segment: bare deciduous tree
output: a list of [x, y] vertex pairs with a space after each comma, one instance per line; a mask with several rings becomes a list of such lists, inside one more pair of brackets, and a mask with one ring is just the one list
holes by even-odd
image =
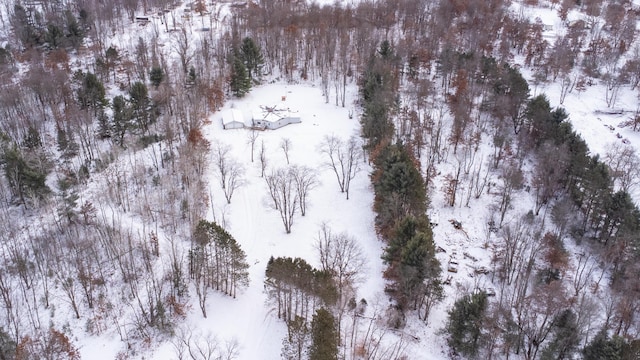
[[256, 140], [258, 139], [259, 135], [258, 131], [254, 128], [253, 128], [249, 130], [247, 137], [248, 142], [251, 146], [251, 161], [253, 164], [254, 160], [254, 152]]
[[307, 203], [307, 199], [309, 192], [313, 188], [318, 185], [318, 181], [316, 173], [314, 170], [306, 166], [297, 166], [293, 165], [289, 170], [294, 179], [296, 184], [296, 188], [299, 200], [299, 205], [302, 217], [306, 215]]
[[291, 140], [288, 138], [282, 138], [279, 147], [283, 150], [286, 160], [287, 164], [289, 164], [290, 163], [289, 158], [289, 152], [291, 148]]
[[260, 154], [261, 178], [262, 177], [264, 177], [268, 162], [266, 151], [266, 147], [265, 146], [264, 141], [261, 141]]
[[326, 136], [320, 146], [320, 152], [325, 154], [328, 158], [326, 163], [331, 169], [336, 176], [341, 192], [346, 193], [347, 201], [349, 197], [350, 184], [360, 170], [360, 153], [362, 149], [359, 138], [352, 135], [346, 143], [336, 136]]
[[575, 291], [574, 295], [576, 298], [589, 283], [591, 281], [591, 277], [595, 269], [595, 264], [592, 260], [591, 255], [579, 254], [578, 257], [575, 272], [572, 283]]
[[183, 72], [186, 74], [189, 70], [189, 66], [194, 55], [190, 42], [190, 38], [187, 34], [185, 28], [181, 28], [176, 34], [174, 38], [174, 42], [173, 46], [174, 50], [178, 53], [182, 67]]
[[176, 358], [179, 360], [209, 360], [213, 359], [228, 360], [232, 360], [237, 358], [239, 354], [239, 348], [238, 344], [235, 340], [228, 342], [222, 347], [215, 335], [196, 332], [192, 328], [182, 327], [177, 330], [175, 337], [171, 341], [174, 348]]
[[266, 176], [265, 180], [267, 184], [271, 198], [274, 202], [275, 209], [278, 210], [287, 234], [291, 233], [291, 228], [293, 224], [293, 219], [298, 206], [299, 198], [296, 188], [295, 180], [291, 172], [284, 169], [277, 169], [272, 171], [270, 175]]
[[316, 242], [316, 247], [320, 259], [321, 269], [330, 273], [335, 278], [339, 293], [347, 286], [352, 286], [362, 280], [361, 276], [364, 272], [366, 268], [366, 259], [362, 250], [356, 239], [345, 232], [334, 234], [328, 224], [323, 223], [320, 228]]
[[607, 147], [604, 159], [609, 168], [609, 173], [614, 183], [620, 187], [620, 189], [628, 193], [640, 183], [640, 158], [636, 152], [635, 148], [630, 145], [628, 145], [617, 143], [610, 143]]
[[502, 184], [498, 186], [499, 196], [498, 208], [500, 213], [500, 226], [502, 226], [506, 213], [511, 204], [513, 192], [521, 187], [523, 183], [523, 174], [521, 169], [514, 163], [505, 164], [502, 170]]
[[232, 158], [231, 158], [229, 153], [231, 149], [229, 145], [217, 143], [214, 149], [214, 160], [219, 179], [220, 184], [224, 192], [227, 203], [230, 203], [233, 194], [236, 189], [243, 185], [244, 168], [239, 162]]

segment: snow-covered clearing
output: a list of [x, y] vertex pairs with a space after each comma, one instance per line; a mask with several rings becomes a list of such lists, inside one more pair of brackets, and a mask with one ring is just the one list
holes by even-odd
[[[236, 344], [238, 360], [279, 359], [286, 326], [268, 302], [264, 287], [265, 270], [270, 256], [301, 257], [314, 266], [319, 266], [318, 254], [314, 246], [321, 224], [326, 223], [336, 233], [345, 232], [357, 239], [368, 261], [355, 298], [366, 300], [369, 305], [367, 317], [383, 311], [391, 304], [384, 290], [382, 251], [384, 245], [378, 238], [374, 229], [373, 196], [369, 175], [372, 169], [365, 163], [352, 183], [349, 201], [340, 191], [335, 176], [324, 163], [326, 159], [318, 147], [326, 135], [334, 135], [346, 139], [359, 133], [356, 86], [352, 83], [348, 88], [346, 108], [326, 103], [321, 88], [311, 83], [287, 84], [275, 81], [255, 87], [243, 99], [230, 99], [220, 111], [209, 115], [202, 132], [213, 150], [219, 143], [231, 146], [230, 155], [244, 166], [243, 185], [236, 191], [228, 205], [219, 183], [211, 151], [207, 179], [210, 197], [207, 218], [224, 226], [241, 245], [250, 266], [250, 286], [233, 298], [211, 291], [207, 304], [207, 318], [203, 318], [195, 292], [191, 287], [187, 317], [177, 320], [177, 330], [215, 337], [221, 346]], [[407, 312], [407, 327], [398, 331], [386, 329], [384, 342], [404, 341], [403, 350], [408, 359], [449, 359], [448, 349], [443, 335], [439, 333], [447, 320], [447, 310], [460, 295], [479, 289], [493, 289], [492, 275], [479, 273], [480, 268], [491, 270], [492, 247], [501, 240], [489, 230], [487, 223], [496, 210], [498, 175], [493, 171], [489, 176], [489, 185], [479, 199], [470, 198], [469, 206], [464, 205], [465, 183], [461, 187], [455, 206], [446, 206], [443, 189], [445, 176], [455, 171], [457, 157], [450, 152], [438, 166], [429, 194], [431, 220], [439, 219], [433, 231], [445, 282], [445, 300], [433, 307], [427, 326], [411, 312]], [[575, 129], [585, 139], [592, 153], [603, 154], [609, 144], [624, 142], [640, 148], [640, 134], [621, 124], [634, 117], [638, 109], [637, 91], [621, 86], [615, 106], [607, 108], [605, 84], [595, 83], [580, 91], [572, 89], [560, 105], [561, 85], [557, 82], [534, 85], [534, 75], [527, 67], [520, 69], [529, 82], [532, 96], [545, 93], [552, 107], [564, 106]], [[284, 139], [290, 140], [289, 165], [305, 165], [318, 171], [320, 184], [310, 192], [308, 214], [304, 217], [296, 213], [291, 234], [286, 234], [278, 212], [272, 208], [266, 184], [261, 175], [259, 152], [262, 143], [267, 150], [268, 170], [288, 166], [281, 144]], [[114, 359], [127, 346], [112, 328], [99, 335], [89, 335], [85, 328], [87, 319], [75, 321], [64, 299], [57, 299], [56, 325], [68, 326], [83, 359]], [[228, 109], [238, 109], [247, 121], [260, 106], [270, 106], [279, 103], [298, 111], [302, 123], [289, 125], [277, 130], [257, 131], [253, 163], [251, 158], [250, 129], [222, 130], [221, 114]], [[139, 36], [147, 40], [155, 37], [161, 52], [174, 60], [179, 33], [166, 31], [168, 20], [151, 15], [151, 22], [144, 27], [131, 23], [127, 32], [116, 34], [107, 43], [132, 54]], [[148, 153], [155, 145], [150, 148], [124, 154], [99, 178], [90, 180], [89, 189], [80, 194], [81, 199], [101, 199], [112, 178], [112, 172], [131, 173], [150, 166], [151, 158]], [[513, 3], [514, 14], [539, 20], [546, 26], [544, 35], [551, 45], [565, 28], [555, 9], [547, 7], [529, 7]], [[212, 12], [220, 23], [207, 22], [197, 15], [182, 21], [191, 44], [219, 31], [228, 7], [212, 5]], [[517, 191], [504, 223], [509, 225], [534, 208], [533, 194], [527, 192], [527, 184]], [[176, 348], [168, 337], [155, 339], [151, 349], [143, 349], [135, 356], [154, 359], [176, 359]], [[147, 236], [146, 222], [136, 217], [135, 210], [121, 213], [112, 208], [103, 218], [118, 217], [126, 230]], [[490, 136], [484, 133], [475, 162], [488, 168], [492, 152]], [[119, 321], [131, 322], [132, 313], [122, 304]], [[567, 248], [572, 255], [583, 250], [567, 240]], [[546, 206], [537, 218], [550, 223]], [[179, 18], [183, 9], [172, 9], [167, 17]], [[461, 230], [453, 227], [449, 220], [461, 221]], [[580, 14], [573, 10], [567, 18], [574, 21]], [[123, 93], [114, 86], [109, 90], [111, 95]], [[525, 163], [524, 170], [530, 170], [533, 164]], [[211, 33], [199, 30], [209, 25]], [[330, 0], [321, 0], [319, 4], [332, 4]], [[607, 113], [607, 109], [618, 109], [623, 111]], [[84, 65], [81, 58], [73, 66]], [[633, 197], [638, 201], [640, 193], [636, 192]]]
[[[358, 240], [368, 260], [365, 279], [358, 292], [358, 299], [364, 298], [370, 303], [381, 296], [383, 290], [381, 253], [382, 243], [378, 240], [373, 227], [372, 196], [368, 174], [370, 170], [366, 165], [353, 181], [349, 201], [340, 191], [334, 175], [323, 164], [325, 160], [317, 148], [325, 135], [335, 135], [346, 139], [358, 130], [359, 124], [356, 118], [349, 119], [349, 109], [326, 104], [319, 88], [308, 85], [273, 84], [256, 87], [243, 99], [230, 101], [226, 106], [241, 110], [247, 120], [258, 106], [281, 102], [282, 96], [286, 96], [286, 105], [298, 111], [303, 123], [289, 125], [277, 130], [261, 131], [256, 142], [255, 161], [251, 163], [251, 146], [248, 141], [249, 129], [222, 130], [220, 115], [223, 111], [211, 115], [209, 124], [204, 127], [204, 134], [214, 147], [217, 142], [232, 145], [232, 156], [245, 166], [245, 184], [234, 193], [231, 204], [227, 205], [213, 165], [210, 166], [208, 176], [213, 202], [208, 218], [223, 224], [242, 246], [250, 265], [250, 287], [235, 299], [217, 293], [211, 297], [207, 305], [208, 318], [203, 318], [195, 301], [185, 323], [205, 333], [211, 332], [222, 342], [237, 341], [239, 345], [239, 359], [280, 359], [281, 341], [286, 333], [286, 326], [266, 303], [267, 298], [263, 289], [264, 275], [268, 259], [272, 256], [302, 257], [316, 267], [319, 263], [314, 244], [320, 226], [324, 221], [336, 232], [347, 232]], [[262, 177], [258, 155], [260, 144], [263, 140], [268, 154], [269, 169], [288, 165], [279, 143], [285, 138], [291, 139], [290, 164], [306, 165], [318, 170], [321, 184], [310, 192], [308, 213], [305, 217], [295, 216], [291, 234], [286, 234], [277, 211], [272, 209], [265, 181]], [[174, 359], [172, 344], [166, 343], [153, 354], [154, 359]], [[356, 90], [352, 87], [349, 96], [353, 99]]]

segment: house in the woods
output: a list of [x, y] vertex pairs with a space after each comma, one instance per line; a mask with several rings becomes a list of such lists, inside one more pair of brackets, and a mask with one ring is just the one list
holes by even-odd
[[223, 129], [235, 129], [244, 128], [245, 124], [244, 122], [242, 113], [237, 109], [230, 109], [223, 112], [222, 117], [222, 123]]
[[298, 113], [285, 106], [280, 104], [277, 104], [272, 106], [261, 106], [260, 109], [254, 112], [252, 118], [252, 126], [256, 128], [267, 129], [277, 129], [290, 124], [298, 123], [302, 122]]

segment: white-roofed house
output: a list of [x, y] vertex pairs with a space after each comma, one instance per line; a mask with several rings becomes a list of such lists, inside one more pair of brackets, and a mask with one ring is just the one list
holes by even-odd
[[254, 127], [265, 129], [277, 129], [286, 125], [301, 122], [300, 116], [295, 112], [285, 106], [277, 104], [273, 106], [261, 106], [260, 109], [254, 112], [252, 118], [252, 122]]
[[230, 109], [223, 112], [222, 117], [222, 121], [223, 129], [235, 129], [244, 128], [245, 126], [242, 113], [237, 109]]

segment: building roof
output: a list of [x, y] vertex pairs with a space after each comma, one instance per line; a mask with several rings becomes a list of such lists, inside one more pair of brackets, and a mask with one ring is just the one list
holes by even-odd
[[244, 124], [244, 121], [242, 113], [237, 109], [230, 109], [223, 112], [222, 117], [222, 121], [223, 125], [227, 125], [235, 122], [239, 122], [243, 124]]
[[284, 118], [298, 117], [297, 112], [292, 111], [291, 109], [281, 104], [276, 104], [272, 106], [260, 106], [260, 109], [253, 112], [253, 120], [261, 120], [271, 122], [275, 122]]

